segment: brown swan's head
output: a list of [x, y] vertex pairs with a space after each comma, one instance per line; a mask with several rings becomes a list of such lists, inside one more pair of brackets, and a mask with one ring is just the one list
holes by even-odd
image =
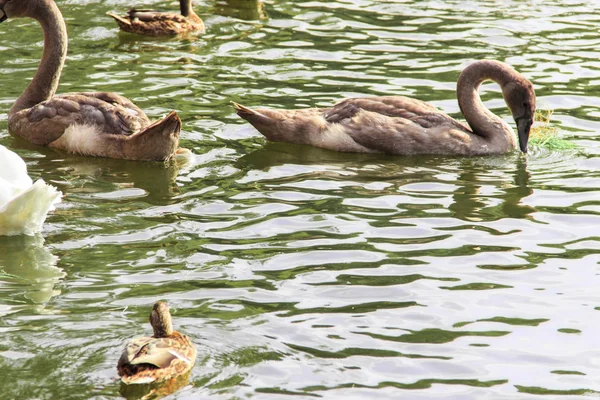
[[527, 153], [527, 148], [531, 127], [533, 123], [536, 107], [536, 101], [535, 92], [532, 83], [520, 75], [518, 79], [508, 82], [503, 88], [503, 95], [517, 125], [517, 128], [520, 148], [523, 153]]
[[154, 304], [153, 309], [150, 316], [150, 322], [153, 328], [154, 333], [154, 337], [158, 338], [163, 337], [167, 337], [173, 334], [173, 329], [170, 311], [167, 302], [163, 301], [159, 301]]

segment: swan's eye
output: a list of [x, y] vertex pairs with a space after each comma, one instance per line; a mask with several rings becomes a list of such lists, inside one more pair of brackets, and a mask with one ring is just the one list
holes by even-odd
[[528, 107], [529, 105], [529, 103], [528, 102], [524, 102], [521, 104], [525, 107]]

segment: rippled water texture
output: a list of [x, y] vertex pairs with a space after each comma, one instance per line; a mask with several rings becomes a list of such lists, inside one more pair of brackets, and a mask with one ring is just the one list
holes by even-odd
[[[600, 3], [577, 1], [338, 1], [268, 0], [262, 10], [207, 0], [197, 1], [196, 10], [205, 19], [209, 33], [197, 40], [148, 39], [120, 33], [105, 11], [128, 9], [130, 1], [60, 0], [72, 42], [59, 92], [113, 90], [132, 98], [154, 118], [176, 108], [185, 123], [181, 142], [196, 154], [188, 165], [140, 163], [79, 157], [28, 144], [7, 134], [6, 112], [35, 72], [41, 51], [41, 30], [32, 20], [15, 20], [0, 24], [0, 142], [26, 158], [33, 178], [42, 177], [65, 192], [64, 201], [49, 219], [41, 237], [0, 239], [0, 384], [4, 398], [70, 399], [117, 398], [120, 390], [115, 367], [125, 339], [151, 332], [147, 317], [154, 300], [167, 299], [174, 309], [175, 325], [197, 342], [199, 356], [189, 384], [175, 398], [258, 398], [399, 399], [497, 399], [556, 398], [600, 392], [600, 265], [600, 158], [600, 99], [597, 89], [600, 79]], [[348, 95], [402, 94], [424, 99], [459, 118], [454, 91], [457, 75], [466, 64], [482, 57], [509, 62], [535, 83], [539, 106], [554, 109], [555, 125], [579, 150], [559, 152], [534, 147], [529, 155], [466, 159], [446, 157], [397, 157], [339, 154], [298, 146], [268, 143], [233, 113], [228, 101], [285, 108], [327, 105]], [[482, 95], [487, 106], [511, 121], [496, 85], [484, 85]], [[143, 5], [150, 8], [177, 6], [148, 0]]]

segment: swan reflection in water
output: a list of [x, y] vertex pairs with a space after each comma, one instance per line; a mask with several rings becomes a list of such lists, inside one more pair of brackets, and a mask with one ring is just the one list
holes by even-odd
[[[351, 153], [334, 152], [310, 146], [299, 146], [285, 143], [267, 142], [264, 148], [257, 149], [239, 158], [236, 166], [242, 170], [259, 170], [268, 171], [273, 167], [289, 164], [319, 166], [318, 173], [320, 179], [339, 178], [340, 171], [356, 173], [356, 182], [362, 182], [368, 179], [390, 183], [385, 189], [380, 189], [374, 195], [397, 195], [404, 184], [411, 183], [449, 183], [446, 178], [440, 180], [440, 175], [454, 174], [456, 179], [453, 183], [457, 187], [446, 194], [451, 196], [451, 203], [445, 207], [453, 218], [472, 222], [495, 221], [503, 218], [532, 219], [536, 209], [523, 203], [524, 199], [533, 193], [526, 157], [516, 154], [485, 158], [471, 158], [440, 156], [399, 157], [379, 154]], [[481, 188], [492, 185], [499, 192], [491, 196]]]
[[[123, 160], [113, 160], [75, 156], [69, 156], [62, 160], [62, 169], [72, 186], [67, 192], [76, 196], [83, 193], [105, 193], [112, 197], [111, 193], [121, 190], [132, 190], [139, 189], [145, 193], [139, 195], [149, 204], [163, 204], [166, 199], [171, 198], [181, 193], [177, 182], [177, 178], [182, 170], [187, 171], [188, 166], [193, 164], [193, 156], [186, 158], [177, 158], [165, 163], [140, 163]], [[94, 181], [94, 185], [88, 185], [88, 181]]]
[[54, 287], [67, 275], [61, 268], [57, 267], [58, 257], [52, 254], [50, 250], [45, 246], [43, 236], [39, 235], [29, 236], [0, 237], [0, 291], [4, 293], [4, 298], [13, 298], [23, 296], [34, 304], [41, 310], [52, 297], [59, 295], [62, 292]]

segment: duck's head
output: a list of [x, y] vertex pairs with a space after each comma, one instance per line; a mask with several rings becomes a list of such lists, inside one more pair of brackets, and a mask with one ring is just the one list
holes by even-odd
[[153, 328], [154, 333], [154, 337], [158, 338], [161, 337], [167, 337], [173, 335], [173, 329], [171, 316], [168, 304], [164, 301], [159, 301], [154, 304], [153, 309], [150, 316], [150, 322]]
[[536, 107], [536, 101], [535, 92], [532, 83], [524, 77], [520, 76], [521, 79], [515, 80], [508, 83], [503, 87], [503, 95], [508, 106], [517, 125], [518, 136], [519, 140], [519, 147], [523, 153], [527, 153], [527, 149], [530, 132], [534, 119]]

